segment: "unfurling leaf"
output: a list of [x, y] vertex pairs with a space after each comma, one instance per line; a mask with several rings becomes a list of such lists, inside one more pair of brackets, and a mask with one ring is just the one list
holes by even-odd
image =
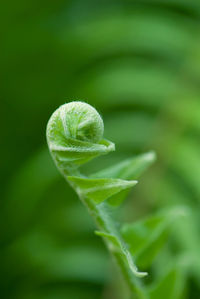
[[132, 187], [137, 184], [137, 181], [127, 181], [119, 179], [91, 179], [72, 176], [68, 176], [67, 179], [71, 182], [75, 183], [78, 191], [79, 193], [88, 198], [93, 200], [96, 203], [100, 203], [115, 194], [121, 191]]

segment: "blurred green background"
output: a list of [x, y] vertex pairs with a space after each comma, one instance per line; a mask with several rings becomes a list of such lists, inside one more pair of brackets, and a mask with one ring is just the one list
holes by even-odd
[[[116, 283], [118, 279], [101, 239], [93, 234], [94, 226], [87, 212], [71, 189], [67, 185], [56, 169], [47, 150], [45, 135], [46, 124], [52, 112], [60, 105], [74, 99], [84, 100], [95, 107], [103, 115], [105, 126], [105, 137], [116, 143], [117, 152], [97, 159], [84, 168], [87, 173], [140, 153], [154, 149], [159, 157], [154, 166], [143, 176], [127, 201], [120, 209], [120, 217], [125, 221], [137, 220], [169, 207], [183, 207], [187, 215], [183, 221], [173, 223], [166, 243], [148, 271], [150, 275], [146, 281], [147, 285], [169, 275], [157, 299], [200, 299], [200, 140], [200, 0], [195, 0], [118, 0], [112, 1], [84, 0], [31, 1], [20, 0], [1, 3], [1, 119], [1, 182], [0, 227], [0, 297], [16, 299], [120, 299], [118, 289], [124, 287]], [[170, 287], [175, 289], [172, 295]]]

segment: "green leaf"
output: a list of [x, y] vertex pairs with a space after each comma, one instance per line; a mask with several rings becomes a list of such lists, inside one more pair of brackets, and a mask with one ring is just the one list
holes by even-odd
[[107, 178], [103, 179], [92, 179], [84, 178], [73, 176], [68, 176], [67, 178], [68, 180], [76, 185], [77, 192], [81, 195], [83, 195], [90, 199], [92, 199], [97, 204], [102, 202], [110, 197], [115, 194], [121, 191], [132, 187], [136, 184], [137, 184], [137, 181], [129, 181], [118, 179], [111, 179]]
[[149, 266], [156, 255], [164, 244], [168, 235], [170, 227], [173, 221], [177, 219], [177, 218], [186, 214], [186, 209], [182, 207], [178, 207], [168, 211], [164, 212], [141, 221], [131, 224], [126, 224], [122, 226], [121, 232], [124, 239], [130, 247], [130, 252], [135, 256], [137, 264], [141, 267], [144, 268]]
[[108, 240], [109, 247], [110, 251], [114, 252], [115, 254], [119, 255], [124, 258], [123, 259], [127, 267], [129, 267], [133, 274], [138, 277], [143, 277], [147, 275], [147, 272], [139, 272], [136, 266], [133, 261], [133, 259], [130, 253], [125, 246], [126, 245], [122, 243], [124, 242], [116, 235], [103, 232], [99, 231], [95, 231], [96, 235], [102, 236], [103, 237]]
[[155, 153], [152, 151], [135, 157], [130, 159], [126, 159], [125, 161], [121, 162], [116, 165], [110, 167], [91, 175], [90, 177], [95, 178], [110, 178], [131, 179], [136, 179], [155, 161], [156, 157]]
[[[89, 177], [96, 178], [111, 178], [130, 179], [136, 179], [155, 161], [156, 157], [155, 153], [153, 152], [149, 152], [124, 161], [117, 164], [94, 174]], [[129, 191], [125, 189], [125, 191], [120, 192], [120, 194], [115, 195], [110, 198], [109, 199], [109, 204], [116, 206], [120, 204], [126, 198]]]
[[98, 143], [92, 143], [78, 140], [70, 138], [65, 138], [64, 142], [59, 145], [56, 144], [52, 142], [49, 146], [52, 153], [56, 162], [57, 162], [60, 169], [64, 169], [68, 167], [69, 164], [79, 165], [83, 164], [96, 157], [100, 155], [106, 154], [110, 152], [115, 150], [115, 145], [111, 142], [105, 139], [102, 140]]

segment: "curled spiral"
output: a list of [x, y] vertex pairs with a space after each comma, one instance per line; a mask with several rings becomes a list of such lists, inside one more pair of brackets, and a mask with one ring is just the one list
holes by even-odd
[[77, 167], [81, 164], [85, 163], [98, 155], [105, 154], [111, 151], [115, 150], [115, 145], [110, 141], [103, 139], [104, 126], [102, 118], [96, 110], [90, 105], [86, 103], [77, 101], [61, 105], [52, 115], [47, 126], [47, 139], [50, 150], [59, 168], [68, 168]]
[[58, 168], [68, 182], [75, 190], [84, 204], [87, 206], [88, 210], [94, 219], [99, 229], [97, 234], [103, 237], [108, 248], [113, 254], [120, 265], [126, 276], [128, 275], [130, 279], [130, 284], [132, 284], [132, 274], [139, 277], [145, 276], [147, 272], [139, 272], [133, 262], [131, 255], [108, 213], [108, 205], [114, 205], [119, 204], [125, 199], [128, 189], [132, 188], [137, 182], [132, 177], [139, 173], [148, 166], [153, 159], [152, 154], [150, 160], [148, 155], [126, 161], [112, 167], [86, 177], [80, 173], [78, 167], [95, 157], [115, 150], [115, 145], [111, 142], [103, 138], [104, 127], [102, 118], [99, 114], [93, 107], [86, 103], [77, 101], [65, 104], [58, 108], [52, 115], [47, 126], [47, 139], [49, 148], [52, 156]]

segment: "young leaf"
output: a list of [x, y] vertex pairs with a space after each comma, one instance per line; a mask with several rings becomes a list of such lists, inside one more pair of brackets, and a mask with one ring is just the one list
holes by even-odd
[[173, 209], [146, 219], [132, 224], [126, 224], [122, 226], [121, 232], [123, 237], [127, 244], [129, 244], [130, 251], [135, 257], [137, 263], [140, 267], [144, 268], [149, 266], [156, 255], [165, 242], [171, 225], [175, 220], [181, 216], [185, 215], [187, 210], [182, 207], [178, 207]]
[[[128, 159], [115, 165], [91, 175], [90, 177], [95, 178], [109, 178], [132, 179], [136, 179], [152, 164], [155, 160], [156, 156], [154, 152], [148, 152], [150, 153], [143, 154], [130, 159]], [[118, 194], [113, 196], [108, 200], [109, 204], [114, 205], [112, 206], [117, 206], [122, 203], [123, 200], [127, 197], [129, 190], [124, 190]]]
[[125, 263], [127, 263], [127, 266], [131, 269], [132, 273], [138, 277], [143, 277], [147, 275], [147, 272], [139, 272], [136, 266], [133, 261], [133, 259], [130, 253], [122, 242], [119, 237], [113, 234], [109, 234], [104, 232], [99, 231], [95, 231], [96, 235], [102, 236], [102, 237], [106, 238], [109, 242], [109, 247], [111, 251], [116, 253], [122, 257]]
[[95, 178], [110, 178], [131, 179], [137, 179], [148, 167], [152, 165], [156, 158], [156, 156], [155, 152], [148, 152], [148, 153], [136, 156], [136, 157], [129, 159], [126, 160], [117, 164], [117, 165], [112, 166], [103, 170], [91, 175], [90, 177]]
[[92, 199], [96, 204], [100, 203], [115, 194], [121, 191], [132, 187], [137, 184], [137, 181], [127, 181], [119, 179], [91, 179], [72, 176], [68, 176], [67, 179], [71, 182], [75, 184], [79, 194], [82, 195], [86, 196], [87, 198]]

